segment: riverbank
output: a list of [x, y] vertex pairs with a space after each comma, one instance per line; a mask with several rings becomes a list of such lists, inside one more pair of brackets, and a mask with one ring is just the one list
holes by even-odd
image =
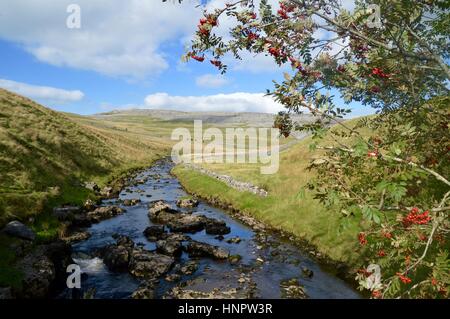
[[[72, 189], [72, 194], [52, 198], [47, 201], [42, 211], [25, 224], [36, 237], [32, 240], [28, 240], [12, 237], [0, 232], [0, 289], [12, 289], [14, 295], [21, 297], [34, 298], [33, 293], [40, 297], [51, 297], [46, 293], [53, 294], [58, 288], [53, 288], [66, 282], [60, 278], [65, 272], [63, 265], [69, 265], [71, 248], [67, 240], [75, 234], [84, 236], [83, 232], [77, 233], [79, 227], [75, 226], [71, 216], [63, 218], [54, 212], [59, 208], [66, 207], [68, 216], [74, 212], [86, 214], [89, 210], [93, 210], [102, 200], [117, 197], [122, 190], [130, 185], [130, 181], [138, 174], [154, 164], [158, 157], [146, 165], [134, 165], [129, 168], [114, 172], [104, 178], [104, 182], [90, 182], [88, 188], [81, 186]], [[52, 276], [48, 278], [35, 276], [35, 268], [23, 263], [31, 263], [42, 258], [44, 262], [37, 267]], [[36, 291], [31, 290], [28, 295], [23, 293], [24, 289], [27, 285], [36, 286], [36, 285], [52, 287], [48, 292]]]
[[306, 139], [280, 155], [280, 169], [278, 173], [273, 175], [259, 175], [258, 165], [244, 164], [239, 165], [215, 164], [202, 165], [208, 170], [227, 175], [240, 181], [248, 182], [268, 191], [268, 196], [263, 197], [247, 192], [243, 192], [230, 187], [223, 182], [182, 165], [177, 166], [173, 171], [187, 191], [218, 205], [227, 207], [256, 219], [275, 229], [290, 234], [302, 242], [308, 243], [319, 254], [334, 262], [346, 264], [351, 268], [357, 266], [361, 253], [358, 249], [356, 238], [360, 227], [356, 218], [348, 224], [342, 225], [338, 214], [327, 210], [314, 198], [314, 194], [308, 190], [307, 183], [314, 177], [314, 173], [307, 168], [313, 155], [309, 150], [308, 146], [311, 141]]

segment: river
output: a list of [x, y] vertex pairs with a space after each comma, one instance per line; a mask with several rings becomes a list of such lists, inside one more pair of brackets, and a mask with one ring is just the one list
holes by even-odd
[[[239, 255], [243, 258], [237, 264], [205, 258], [198, 259], [198, 270], [190, 275], [185, 275], [177, 282], [170, 282], [161, 277], [156, 290], [156, 298], [165, 298], [174, 286], [179, 286], [186, 290], [205, 292], [216, 291], [236, 291], [236, 297], [269, 298], [285, 298], [286, 291], [279, 286], [281, 282], [287, 280], [298, 280], [309, 298], [361, 298], [360, 294], [347, 283], [328, 272], [305, 254], [300, 251], [298, 247], [274, 234], [268, 233], [258, 233], [229, 216], [225, 211], [211, 206], [201, 200], [199, 205], [193, 210], [193, 214], [200, 214], [224, 221], [231, 229], [231, 233], [224, 236], [225, 240], [219, 240], [213, 235], [206, 234], [204, 230], [188, 236], [194, 240], [222, 247], [229, 251], [231, 255]], [[145, 183], [128, 187], [120, 193], [119, 199], [103, 201], [102, 205], [118, 205], [126, 210], [125, 214], [101, 222], [86, 229], [92, 235], [89, 239], [73, 245], [75, 260], [87, 276], [83, 279], [82, 286], [83, 291], [95, 288], [95, 298], [129, 298], [142, 282], [128, 273], [117, 273], [109, 271], [100, 258], [94, 256], [93, 252], [116, 241], [111, 237], [116, 234], [129, 236], [135, 243], [149, 250], [155, 250], [155, 243], [147, 240], [143, 233], [148, 226], [153, 225], [148, 216], [148, 204], [156, 200], [164, 200], [174, 207], [177, 200], [188, 195], [175, 177], [170, 174], [173, 164], [166, 160], [160, 160], [150, 168], [139, 173], [135, 179], [145, 179]], [[123, 206], [123, 199], [141, 199], [138, 205], [130, 207]], [[184, 252], [176, 261], [181, 266], [191, 258]], [[242, 240], [238, 243], [228, 243], [226, 239], [238, 237]], [[313, 272], [312, 277], [305, 275], [304, 268]], [[190, 210], [178, 208], [182, 211]], [[176, 271], [177, 267], [171, 271]]]

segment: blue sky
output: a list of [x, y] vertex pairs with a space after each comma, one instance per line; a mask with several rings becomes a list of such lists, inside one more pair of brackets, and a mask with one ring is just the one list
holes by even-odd
[[[281, 80], [282, 72], [268, 57], [247, 55], [242, 62], [230, 61], [230, 71], [224, 76], [220, 76], [211, 64], [192, 61], [186, 64], [179, 61], [201, 14], [201, 9], [188, 2], [181, 6], [169, 3], [164, 5], [161, 1], [117, 0], [77, 1], [81, 9], [81, 29], [68, 29], [65, 24], [68, 15], [65, 8], [74, 1], [60, 0], [57, 5], [51, 0], [39, 0], [31, 3], [25, 0], [4, 0], [0, 6], [0, 86], [28, 96], [53, 109], [82, 114], [91, 114], [119, 108], [157, 108], [202, 111], [247, 111], [276, 112], [281, 108], [262, 94], [272, 87], [272, 80]], [[220, 6], [225, 1], [215, 0], [210, 2], [209, 6]], [[357, 115], [369, 111], [355, 105]], [[227, 25], [226, 21], [221, 24], [225, 30]]]

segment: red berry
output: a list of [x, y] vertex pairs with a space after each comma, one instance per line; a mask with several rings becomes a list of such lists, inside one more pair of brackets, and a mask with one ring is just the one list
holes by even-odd
[[411, 279], [406, 276], [405, 276], [401, 273], [398, 272], [396, 275], [398, 276], [403, 283], [407, 284], [411, 283]]
[[281, 56], [280, 55], [280, 50], [276, 48], [272, 47], [270, 48], [269, 49], [269, 53], [275, 57]]
[[202, 57], [195, 55], [191, 55], [191, 57], [195, 60], [200, 61], [198, 62], [203, 62], [205, 58], [202, 56]]
[[429, 215], [429, 211], [424, 211], [423, 213], [419, 213], [419, 209], [417, 207], [413, 207], [409, 213], [408, 215], [403, 218], [403, 223], [406, 228], [412, 224], [420, 225], [424, 225], [428, 223], [431, 219]]
[[279, 16], [283, 19], [288, 19], [289, 17], [286, 11], [282, 9], [279, 9], [281, 10], [277, 10], [279, 11], [277, 12]]
[[365, 234], [362, 232], [358, 234], [358, 239], [361, 245], [365, 245], [367, 244], [367, 240]]
[[380, 291], [376, 290], [375, 289], [372, 293], [372, 297], [378, 299], [382, 297], [382, 293]]

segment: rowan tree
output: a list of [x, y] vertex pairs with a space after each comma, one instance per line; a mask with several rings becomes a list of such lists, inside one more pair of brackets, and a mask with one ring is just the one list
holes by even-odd
[[[364, 266], [356, 277], [363, 289], [370, 289], [374, 298], [401, 297], [423, 298], [430, 297], [448, 298], [450, 261], [448, 257], [449, 243], [448, 239], [450, 200], [450, 120], [448, 86], [450, 71], [447, 63], [449, 56], [448, 33], [450, 29], [449, 2], [444, 0], [356, 0], [354, 10], [348, 11], [336, 0], [281, 0], [272, 7], [267, 0], [235, 0], [218, 9], [205, 11], [185, 60], [193, 59], [201, 63], [209, 63], [223, 73], [228, 70], [225, 61], [229, 56], [241, 60], [243, 52], [270, 55], [280, 67], [289, 65], [292, 69], [284, 74], [284, 81], [274, 83], [274, 88], [267, 93], [286, 107], [287, 112], [278, 116], [276, 125], [290, 128], [283, 134], [288, 135], [291, 128], [309, 132], [313, 138], [311, 149], [321, 153], [321, 158], [312, 162], [310, 168], [318, 172], [317, 177], [309, 185], [319, 200], [342, 217], [343, 225], [350, 219], [359, 219], [361, 230], [357, 239], [363, 248], [364, 264], [378, 264], [381, 268], [381, 283], [368, 286], [366, 278], [369, 274]], [[335, 94], [341, 95], [346, 103], [358, 102], [365, 107], [376, 109], [376, 115], [362, 118], [352, 125], [343, 120], [352, 110], [346, 105], [334, 105]], [[300, 126], [290, 126], [288, 114], [308, 112], [316, 117], [314, 122]], [[232, 19], [233, 25], [225, 37], [217, 32], [223, 19]]]

